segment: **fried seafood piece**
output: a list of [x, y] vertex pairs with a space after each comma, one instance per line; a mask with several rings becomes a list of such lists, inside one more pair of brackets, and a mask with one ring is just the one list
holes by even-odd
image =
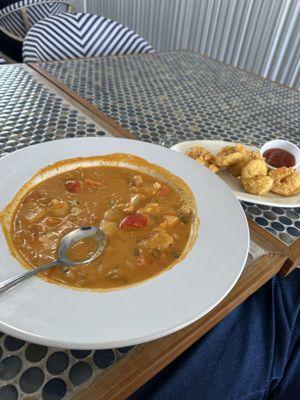
[[226, 146], [223, 148], [221, 150], [217, 155], [216, 163], [218, 167], [222, 168], [223, 167], [228, 167], [242, 160], [244, 157], [243, 153], [241, 151], [241, 145], [237, 145], [235, 146]]
[[254, 159], [251, 159], [243, 169], [242, 169], [240, 181], [242, 186], [246, 192], [257, 195], [265, 195], [272, 189], [273, 183], [273, 178], [270, 176], [268, 176], [268, 168], [266, 163], [262, 157], [257, 153], [253, 153]]
[[199, 146], [196, 146], [187, 151], [186, 155], [192, 158], [201, 164], [208, 168], [213, 172], [218, 172], [219, 168], [216, 164], [216, 156], [214, 155], [204, 148]]
[[166, 232], [162, 230], [158, 229], [156, 229], [151, 237], [143, 241], [139, 244], [139, 248], [150, 251], [156, 250], [161, 251], [166, 251], [170, 246], [171, 248], [174, 244], [174, 239]]
[[243, 169], [248, 163], [252, 158], [253, 154], [254, 153], [247, 149], [243, 146], [244, 145], [238, 144], [236, 146], [236, 150], [238, 150], [238, 152], [242, 154], [243, 158], [239, 161], [233, 164], [228, 167], [228, 170], [233, 176], [238, 177], [240, 176]]
[[245, 179], [241, 178], [241, 184], [245, 191], [252, 194], [264, 196], [265, 195], [272, 189], [273, 183], [273, 179], [269, 176], [258, 176], [254, 177]]
[[300, 174], [293, 168], [281, 167], [283, 168], [279, 168], [272, 170], [270, 170], [269, 175], [273, 180], [274, 182], [273, 186], [271, 190], [275, 193], [287, 197], [292, 196], [300, 193]]
[[265, 160], [264, 158], [259, 151], [252, 151], [251, 154], [251, 160]]
[[241, 173], [241, 177], [243, 180], [253, 178], [260, 176], [267, 176], [268, 172], [268, 168], [266, 163], [263, 158], [259, 158], [257, 159], [253, 159], [247, 163], [245, 167], [243, 168]]

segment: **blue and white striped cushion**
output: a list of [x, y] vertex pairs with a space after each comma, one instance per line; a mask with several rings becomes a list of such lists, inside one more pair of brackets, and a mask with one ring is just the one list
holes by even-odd
[[73, 0], [21, 0], [19, 1], [9, 5], [8, 6], [1, 9], [0, 10], [0, 19], [1, 17], [19, 10], [23, 8], [27, 8], [36, 5], [51, 3], [61, 3], [71, 5], [73, 5]]
[[47, 18], [37, 23], [28, 33], [24, 41], [23, 48], [23, 58], [24, 62], [35, 62], [99, 56], [129, 54], [154, 52], [150, 44], [133, 31], [119, 23], [104, 17], [85, 13], [70, 14], [66, 13]]
[[0, 27], [2, 26], [5, 30], [14, 35], [22, 39], [26, 36], [26, 31], [24, 25], [23, 19], [20, 10], [26, 9], [27, 14], [30, 25], [33, 26], [37, 22], [46, 17], [57, 14], [66, 12], [68, 10], [68, 6], [73, 4], [72, 0], [22, 0], [6, 7], [0, 10]]
[[31, 27], [32, 26], [41, 20], [47, 17], [54, 15], [61, 14], [67, 12], [68, 8], [68, 4], [67, 3], [57, 2], [47, 2], [49, 3], [41, 4], [28, 8], [27, 13], [28, 19], [30, 23]]
[[24, 25], [22, 16], [20, 12], [18, 11], [17, 11], [13, 14], [9, 14], [4, 17], [3, 16], [0, 20], [0, 26], [1, 26], [8, 32], [18, 37], [23, 38], [26, 36], [26, 31]]

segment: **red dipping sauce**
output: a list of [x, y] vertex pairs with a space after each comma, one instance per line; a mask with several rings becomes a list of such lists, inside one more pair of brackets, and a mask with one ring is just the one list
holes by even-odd
[[296, 162], [294, 155], [287, 151], [279, 148], [273, 148], [266, 150], [263, 154], [263, 156], [268, 164], [273, 167], [275, 168], [286, 167], [291, 167], [295, 166]]

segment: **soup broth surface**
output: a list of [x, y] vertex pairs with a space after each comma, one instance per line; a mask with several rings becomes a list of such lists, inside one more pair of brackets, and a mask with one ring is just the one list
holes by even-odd
[[[131, 285], [149, 278], [163, 271], [178, 261], [187, 246], [191, 231], [193, 212], [181, 195], [174, 187], [147, 174], [117, 166], [100, 166], [96, 167], [84, 167], [61, 173], [43, 181], [26, 194], [19, 204], [12, 220], [11, 235], [13, 246], [28, 268], [51, 262], [56, 258], [58, 245], [65, 234], [80, 226], [100, 226], [106, 234], [107, 245], [102, 255], [88, 264], [71, 268], [63, 268], [57, 267], [43, 273], [43, 277], [50, 281], [77, 288], [92, 289], [108, 289]], [[86, 240], [71, 246], [68, 256], [76, 260], [84, 260], [94, 251], [95, 242]]]

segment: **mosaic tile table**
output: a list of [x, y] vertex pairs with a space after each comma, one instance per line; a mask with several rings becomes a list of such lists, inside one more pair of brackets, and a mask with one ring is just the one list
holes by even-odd
[[[224, 90], [220, 94], [220, 100], [212, 99], [213, 91], [208, 80], [203, 88], [203, 98], [199, 98], [198, 82], [204, 73], [214, 86], [214, 73], [220, 74], [225, 83], [228, 74], [234, 79], [234, 71], [226, 73], [218, 70], [219, 64], [203, 59], [204, 66], [200, 69], [198, 56], [183, 53], [158, 55], [150, 59], [142, 57], [92, 60], [50, 64], [43, 66], [64, 79], [78, 94], [67, 90], [63, 85], [50, 77], [49, 83], [25, 66], [8, 66], [0, 68], [0, 150], [3, 155], [30, 144], [64, 137], [120, 134], [129, 138], [132, 133], [141, 139], [168, 146], [186, 138], [221, 138], [237, 140], [234, 136], [240, 133], [230, 128], [232, 114], [220, 116], [215, 123], [216, 115], [211, 108], [216, 107], [222, 115], [222, 104], [233, 107]], [[193, 325], [166, 338], [130, 349], [114, 349], [103, 351], [86, 351], [54, 349], [27, 343], [5, 335], [0, 336], [0, 400], [35, 399], [54, 400], [70, 398], [87, 399], [119, 399], [124, 398], [171, 361], [225, 316], [229, 312], [280, 270], [287, 257], [287, 247], [275, 237], [264, 235], [256, 224], [250, 223], [253, 240], [280, 254], [269, 254], [253, 244], [257, 259], [246, 270], [230, 295], [212, 312]], [[245, 204], [249, 216], [260, 216], [267, 221], [267, 228], [272, 229], [271, 222], [279, 222], [278, 217], [290, 218], [291, 224], [286, 224], [282, 233], [286, 234], [286, 243], [293, 243], [297, 235], [290, 234], [288, 227], [298, 229], [296, 222], [300, 210], [292, 210], [293, 215], [287, 216], [283, 210], [269, 210]], [[239, 128], [243, 132], [245, 122], [241, 117]], [[189, 104], [189, 109], [185, 109], [185, 103], [179, 102], [180, 97]], [[290, 127], [294, 121], [293, 117], [285, 126]], [[253, 144], [257, 137], [245, 142]], [[194, 121], [195, 113], [199, 113], [199, 119]], [[195, 109], [200, 103], [202, 111]], [[178, 72], [174, 74], [174, 62]], [[188, 93], [183, 96], [184, 86]], [[102, 104], [98, 100], [104, 96]], [[290, 105], [295, 104], [291, 97]]]
[[[160, 144], [169, 147], [181, 141], [199, 139], [210, 139], [240, 142], [259, 147], [266, 141], [277, 138], [284, 138], [300, 145], [300, 93], [296, 91], [194, 53], [183, 51], [121, 57], [105, 57], [92, 59], [45, 63], [32, 66], [92, 110], [107, 121], [121, 126], [123, 132], [129, 132], [142, 140]], [[248, 217], [288, 244], [300, 237], [300, 208], [285, 210], [274, 207], [260, 206], [244, 203], [244, 207]]]

